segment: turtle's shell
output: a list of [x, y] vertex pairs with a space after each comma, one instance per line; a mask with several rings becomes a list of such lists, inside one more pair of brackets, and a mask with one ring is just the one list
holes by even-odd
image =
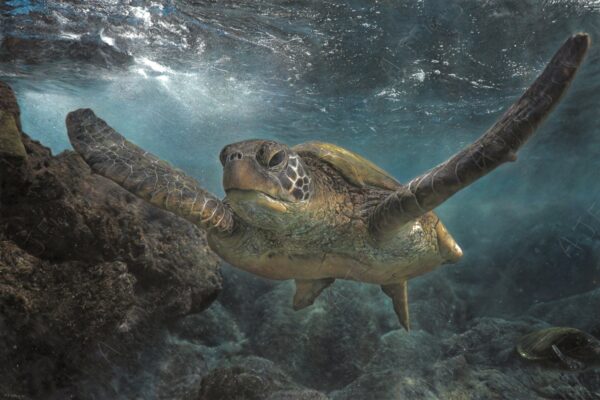
[[328, 163], [332, 166], [349, 182], [358, 187], [362, 187], [369, 186], [391, 190], [396, 190], [402, 185], [385, 171], [368, 160], [353, 152], [333, 144], [316, 141], [313, 141], [297, 145], [291, 149], [301, 156], [306, 155], [312, 156], [320, 159]]
[[600, 346], [600, 342], [594, 337], [578, 329], [567, 327], [552, 327], [533, 332], [525, 335], [520, 339], [517, 345], [517, 351], [523, 358], [531, 360], [543, 360], [556, 359], [556, 356], [551, 346], [555, 345], [567, 356], [577, 359], [583, 359], [595, 357], [597, 355], [592, 348]]

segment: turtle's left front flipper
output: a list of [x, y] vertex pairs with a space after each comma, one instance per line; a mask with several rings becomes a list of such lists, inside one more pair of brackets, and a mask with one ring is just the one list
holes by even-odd
[[203, 189], [196, 180], [125, 139], [89, 109], [81, 109], [68, 114], [66, 123], [69, 137], [74, 148], [90, 166], [92, 170], [112, 180], [124, 188], [152, 204], [172, 212], [205, 229], [215, 229], [222, 232], [232, 232], [234, 225], [233, 212], [216, 197]]
[[443, 163], [422, 175], [415, 178], [389, 196], [371, 211], [369, 222], [371, 232], [375, 237], [383, 238], [408, 222], [417, 218], [434, 209], [454, 194], [490, 172], [502, 164], [516, 159], [516, 153], [558, 102], [573, 79], [578, 68], [582, 62], [590, 44], [589, 36], [583, 32], [568, 38], [554, 56], [542, 73], [520, 98], [499, 119], [482, 137]]

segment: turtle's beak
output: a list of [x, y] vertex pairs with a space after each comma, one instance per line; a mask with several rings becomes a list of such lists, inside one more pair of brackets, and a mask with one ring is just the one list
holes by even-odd
[[261, 192], [274, 198], [278, 198], [280, 188], [267, 173], [266, 174], [256, 160], [251, 158], [241, 158], [226, 163], [224, 167], [223, 176], [223, 186], [226, 192], [232, 190], [240, 190]]
[[257, 173], [256, 162], [248, 158], [243, 158], [245, 159], [236, 160], [229, 162], [225, 165], [223, 173], [223, 186], [226, 191], [231, 189], [248, 190], [254, 190], [258, 187], [264, 186], [264, 177]]

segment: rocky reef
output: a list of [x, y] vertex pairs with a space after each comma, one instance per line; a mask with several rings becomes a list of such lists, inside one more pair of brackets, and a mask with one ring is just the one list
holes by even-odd
[[103, 375], [107, 364], [134, 357], [141, 341], [152, 337], [152, 332], [179, 317], [204, 310], [217, 296], [221, 288], [217, 258], [208, 250], [204, 233], [174, 216], [146, 204], [102, 177], [92, 174], [86, 164], [72, 151], [53, 156], [48, 149], [21, 132], [18, 106], [10, 87], [2, 83], [0, 91], [0, 334], [2, 338], [0, 350], [0, 392], [42, 397], [63, 390], [72, 390], [78, 379], [86, 375]]

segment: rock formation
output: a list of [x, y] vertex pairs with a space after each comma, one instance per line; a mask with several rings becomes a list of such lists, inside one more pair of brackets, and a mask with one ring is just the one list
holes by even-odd
[[151, 336], [153, 330], [179, 317], [204, 310], [215, 299], [221, 288], [217, 259], [207, 247], [204, 233], [173, 215], [148, 205], [109, 181], [92, 173], [78, 155], [69, 151], [53, 156], [48, 149], [21, 132], [18, 106], [9, 85], [0, 84], [0, 337], [0, 374], [2, 381], [0, 392], [36, 396], [70, 389], [80, 374], [101, 375], [106, 364], [120, 358], [126, 359], [135, 355], [135, 344]]

